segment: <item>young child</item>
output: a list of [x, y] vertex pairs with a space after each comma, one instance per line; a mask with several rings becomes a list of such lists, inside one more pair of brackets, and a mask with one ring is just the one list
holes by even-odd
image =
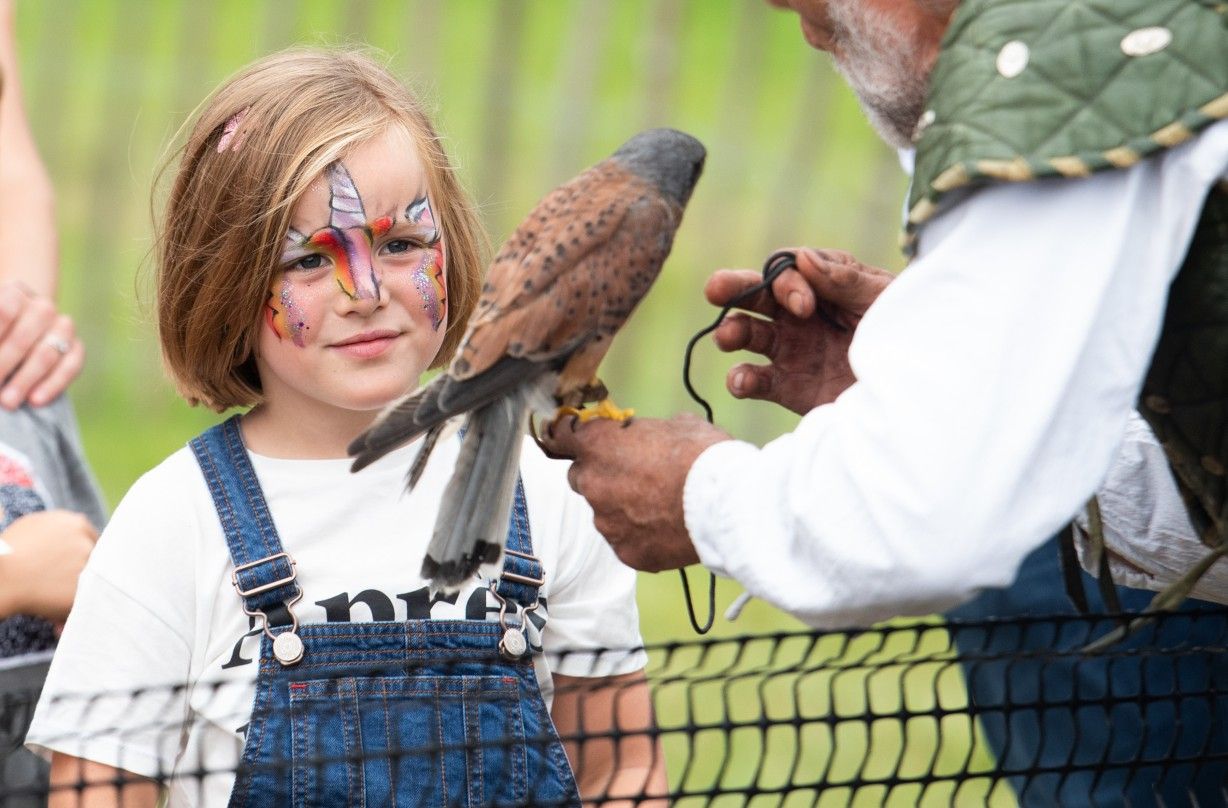
[[[567, 655], [544, 664], [546, 649], [636, 648], [640, 643], [632, 572], [620, 564], [592, 526], [591, 513], [565, 483], [565, 467], [526, 447], [502, 575], [494, 581], [475, 579], [454, 595], [432, 594], [417, 575], [458, 441], [444, 439], [411, 496], [403, 484], [417, 447], [409, 446], [354, 475], [344, 448], [385, 406], [414, 387], [424, 370], [447, 363], [477, 299], [482, 264], [479, 223], [432, 126], [414, 98], [380, 66], [355, 52], [295, 50], [260, 60], [224, 84], [203, 106], [184, 147], [158, 235], [158, 328], [167, 366], [187, 400], [217, 409], [252, 407], [201, 436], [141, 478], [121, 502], [87, 566], [27, 742], [53, 753], [53, 805], [154, 805], [165, 788], [171, 805], [579, 805], [581, 795], [663, 793], [665, 785], [659, 749], [645, 734], [652, 724], [641, 653]], [[557, 690], [551, 713], [561, 733], [632, 733], [570, 752], [576, 780], [547, 713], [552, 683]], [[129, 772], [143, 779], [117, 788]], [[83, 780], [103, 785], [72, 791]]]

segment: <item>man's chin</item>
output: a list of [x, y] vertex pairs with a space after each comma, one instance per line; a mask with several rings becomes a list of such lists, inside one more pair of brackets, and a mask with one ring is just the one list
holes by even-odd
[[[907, 149], [913, 146], [912, 134], [921, 115], [901, 115], [893, 110], [891, 114], [885, 113], [877, 107], [861, 99], [861, 105], [871, 125], [880, 137], [889, 145], [897, 149]], [[901, 118], [908, 118], [909, 122], [905, 124]]]
[[873, 77], [865, 71], [859, 71], [836, 59], [836, 67], [853, 90], [864, 113], [880, 137], [894, 148], [908, 148], [912, 146], [912, 135], [923, 112], [928, 92], [928, 81], [918, 80], [899, 69], [886, 76], [881, 71]]

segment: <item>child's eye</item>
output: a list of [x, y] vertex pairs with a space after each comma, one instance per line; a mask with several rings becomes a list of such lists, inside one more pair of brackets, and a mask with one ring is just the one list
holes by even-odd
[[303, 257], [292, 265], [292, 268], [305, 269], [307, 270], [319, 268], [325, 265], [325, 257], [319, 254], [312, 254]]
[[405, 239], [395, 239], [385, 244], [384, 248], [388, 253], [393, 254], [404, 253], [416, 248], [416, 243]]

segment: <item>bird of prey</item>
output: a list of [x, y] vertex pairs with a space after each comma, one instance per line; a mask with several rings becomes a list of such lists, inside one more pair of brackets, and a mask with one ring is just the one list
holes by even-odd
[[594, 375], [614, 336], [655, 279], [667, 255], [707, 154], [700, 141], [673, 129], [654, 129], [635, 135], [610, 156], [545, 196], [509, 237], [490, 266], [473, 318], [451, 365], [427, 385], [393, 405], [349, 447], [355, 471], [421, 435], [427, 435], [408, 477], [411, 489], [447, 420], [466, 413], [461, 447], [453, 474], [443, 496], [421, 574], [437, 588], [451, 591], [485, 565], [490, 569], [501, 557], [517, 475], [520, 449], [531, 412], [552, 418], [602, 398], [594, 412], [600, 417], [626, 417], [605, 398], [605, 388]]

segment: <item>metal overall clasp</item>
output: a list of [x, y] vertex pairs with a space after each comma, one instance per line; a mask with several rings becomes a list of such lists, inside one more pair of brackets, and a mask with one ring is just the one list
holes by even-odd
[[[282, 552], [262, 559], [236, 566], [231, 575], [232, 584], [244, 602], [245, 613], [261, 622], [261, 630], [272, 639], [273, 654], [280, 664], [285, 667], [293, 666], [302, 660], [304, 653], [304, 645], [297, 633], [298, 619], [291, 608], [303, 597], [302, 589], [296, 583], [296, 562], [288, 553]], [[284, 603], [291, 620], [290, 627], [274, 635], [269, 627], [267, 614], [260, 610], [247, 609], [246, 601], [248, 597], [285, 586], [294, 582], [297, 591], [294, 597]], [[242, 587], [239, 580], [239, 573], [265, 563], [273, 562], [284, 557], [288, 561], [291, 570], [289, 575], [271, 582], [254, 586], [248, 589]]]
[[[534, 600], [531, 605], [523, 609], [519, 623], [509, 623], [507, 616], [507, 599], [498, 592], [498, 580], [491, 586], [490, 591], [500, 604], [499, 623], [503, 631], [498, 647], [503, 658], [513, 661], [521, 659], [528, 650], [528, 642], [526, 634], [529, 613], [538, 608], [539, 601], [536, 595], [537, 589], [544, 584], [544, 577], [534, 578], [511, 572], [505, 569], [500, 576], [500, 580], [504, 579], [529, 586], [534, 588]], [[528, 560], [537, 561], [535, 556], [509, 549], [505, 549], [504, 553]]]
[[507, 600], [492, 588], [491, 592], [498, 601], [500, 605], [498, 622], [503, 631], [498, 647], [501, 655], [512, 662], [521, 659], [528, 650], [528, 641], [526, 636], [527, 618], [528, 613], [537, 608], [538, 604], [536, 600], [531, 607], [524, 609], [519, 622], [509, 622]]

